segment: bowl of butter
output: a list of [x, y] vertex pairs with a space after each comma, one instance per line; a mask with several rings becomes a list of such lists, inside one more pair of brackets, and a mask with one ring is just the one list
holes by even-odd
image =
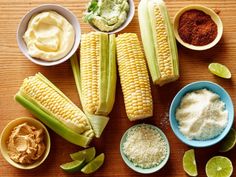
[[209, 81], [199, 81], [188, 84], [184, 87], [177, 93], [172, 102], [170, 108], [169, 112], [170, 124], [173, 131], [176, 136], [184, 143], [190, 146], [195, 147], [206, 147], [211, 146], [219, 142], [227, 135], [231, 128], [234, 120], [234, 109], [232, 101], [229, 95], [226, 90], [217, 84]]
[[0, 142], [1, 151], [2, 155], [7, 162], [13, 166], [19, 169], [28, 170], [35, 168], [42, 164], [46, 159], [50, 151], [50, 147], [51, 145], [49, 133], [44, 125], [36, 119], [28, 117], [21, 117], [16, 119], [15, 119], [8, 123], [1, 133]]
[[86, 22], [95, 30], [101, 32], [112, 34], [120, 32], [122, 30], [127, 27], [132, 20], [134, 16], [135, 10], [134, 1], [132, 0], [121, 0], [117, 1], [111, 0], [102, 1], [98, 0], [91, 0], [88, 4], [83, 18], [85, 22]]
[[31, 61], [36, 64], [44, 66], [51, 66], [59, 64], [64, 62], [70, 58], [76, 51], [79, 46], [81, 33], [80, 25], [76, 17], [72, 12], [65, 8], [59, 5], [49, 4], [44, 4], [29, 11], [22, 19], [18, 27], [17, 34], [17, 39], [18, 45], [22, 53]]

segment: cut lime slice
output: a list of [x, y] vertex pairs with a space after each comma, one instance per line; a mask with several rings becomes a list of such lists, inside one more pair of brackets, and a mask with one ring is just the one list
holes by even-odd
[[91, 161], [85, 166], [81, 169], [81, 173], [82, 172], [86, 174], [90, 174], [94, 172], [100, 168], [104, 162], [105, 155], [103, 154], [105, 153], [101, 153], [101, 154], [96, 157], [96, 158]]
[[230, 150], [235, 146], [236, 142], [236, 133], [235, 129], [231, 128], [231, 129], [228, 134], [223, 140], [220, 145], [219, 151], [222, 152], [226, 152]]
[[197, 167], [195, 159], [194, 149], [191, 149], [189, 150], [184, 153], [183, 160], [183, 167], [185, 172], [190, 176], [197, 176], [198, 174]]
[[228, 158], [221, 156], [217, 156], [213, 157], [207, 162], [205, 170], [206, 170], [207, 177], [230, 177], [232, 175], [233, 169], [232, 162]]
[[210, 64], [209, 64], [208, 68], [210, 71], [212, 73], [218, 76], [223, 78], [230, 79], [231, 77], [231, 73], [230, 71], [226, 66], [219, 63], [212, 63]]
[[80, 160], [85, 159], [86, 164], [87, 163], [94, 159], [96, 153], [96, 149], [93, 147], [80, 151], [70, 154], [70, 157], [74, 160]]
[[63, 170], [67, 172], [72, 173], [79, 171], [85, 164], [85, 160], [84, 159], [80, 161], [78, 160], [77, 160], [70, 162], [60, 165], [60, 166]]

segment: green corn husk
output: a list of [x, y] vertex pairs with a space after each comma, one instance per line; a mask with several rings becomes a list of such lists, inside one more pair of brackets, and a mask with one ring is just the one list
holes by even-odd
[[144, 49], [153, 83], [161, 86], [167, 83], [177, 80], [179, 77], [178, 54], [175, 37], [173, 31], [172, 26], [165, 3], [161, 0], [141, 0], [138, 7], [138, 13], [141, 35]]
[[[115, 35], [109, 35], [104, 33], [93, 32], [82, 35], [80, 53], [80, 65], [75, 54], [71, 59], [71, 64], [77, 88], [80, 98], [83, 110], [89, 119], [95, 133], [95, 137], [100, 137], [109, 120], [108, 114], [111, 112], [115, 100], [116, 80], [116, 64], [115, 55], [116, 57], [115, 48]], [[91, 74], [93, 78], [88, 78], [87, 72], [92, 72], [93, 68], [96, 68], [97, 75]], [[94, 93], [86, 92], [87, 85], [92, 88], [96, 87]], [[91, 98], [86, 95], [92, 94], [95, 97], [96, 101], [91, 101]], [[96, 51], [96, 53], [93, 52]]]
[[62, 92], [45, 77], [40, 73], [39, 73], [34, 76], [29, 77], [25, 79], [22, 85], [19, 90], [15, 96], [15, 100], [27, 109], [35, 116], [39, 119], [45, 124], [59, 135], [68, 141], [72, 143], [83, 147], [87, 147], [93, 138], [94, 133], [88, 119], [82, 111], [75, 105], [71, 102], [69, 98], [65, 96]]

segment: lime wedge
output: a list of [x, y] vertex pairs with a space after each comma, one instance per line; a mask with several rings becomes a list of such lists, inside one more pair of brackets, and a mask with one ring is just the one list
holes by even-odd
[[82, 161], [76, 160], [71, 162], [70, 162], [60, 165], [60, 166], [63, 170], [67, 172], [72, 173], [79, 171], [84, 165], [85, 164], [85, 160], [80, 160]]
[[221, 156], [217, 156], [213, 157], [207, 162], [205, 170], [206, 170], [207, 177], [230, 177], [232, 175], [233, 169], [232, 163], [228, 158]]
[[231, 77], [231, 73], [230, 71], [226, 66], [219, 63], [212, 63], [210, 64], [209, 64], [208, 68], [210, 71], [212, 73], [218, 76], [223, 78], [230, 79]]
[[104, 153], [101, 153], [101, 154], [96, 157], [96, 158], [91, 161], [85, 166], [81, 169], [81, 173], [82, 172], [85, 174], [90, 174], [94, 172], [100, 168], [104, 162], [104, 157], [105, 159]]
[[220, 145], [219, 151], [222, 152], [226, 152], [230, 150], [235, 146], [236, 142], [236, 133], [235, 129], [231, 128], [231, 129], [228, 134], [223, 140]]
[[70, 157], [74, 160], [80, 160], [85, 159], [86, 164], [87, 163], [94, 159], [96, 152], [95, 148], [93, 147], [80, 151], [70, 154]]
[[197, 167], [195, 159], [194, 149], [191, 149], [189, 150], [184, 153], [183, 160], [183, 168], [186, 173], [190, 176], [197, 176], [198, 174]]

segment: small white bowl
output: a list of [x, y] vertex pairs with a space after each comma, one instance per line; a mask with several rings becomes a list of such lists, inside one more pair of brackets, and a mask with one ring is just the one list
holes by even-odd
[[127, 27], [132, 20], [134, 16], [135, 12], [135, 8], [134, 1], [132, 0], [128, 0], [129, 6], [130, 7], [129, 12], [127, 15], [127, 19], [126, 20], [121, 26], [114, 30], [109, 32], [102, 31], [97, 28], [97, 27], [90, 23], [87, 23], [96, 31], [110, 34], [114, 34], [119, 32], [123, 30], [123, 29]]
[[[187, 48], [198, 51], [205, 50], [209, 49], [213, 47], [218, 43], [222, 36], [223, 32], [223, 25], [221, 20], [219, 16], [211, 9], [207, 7], [200, 5], [189, 5], [179, 10], [176, 14], [174, 18], [174, 25], [173, 23], [174, 28], [174, 32], [175, 36], [179, 43], [186, 47]], [[215, 39], [210, 43], [206, 45], [202, 46], [198, 46], [192, 45], [183, 41], [179, 35], [178, 31], [179, 21], [180, 16], [185, 12], [189, 10], [198, 10], [202, 11], [207, 14], [211, 16], [212, 20], [216, 23], [217, 27], [217, 35]]]
[[[47, 157], [50, 151], [51, 143], [49, 134], [46, 128], [42, 123], [37, 120], [33, 118], [26, 117], [22, 117], [13, 120], [7, 124], [5, 128], [3, 130], [0, 137], [0, 148], [2, 155], [7, 162], [13, 166], [19, 169], [29, 170], [37, 167], [43, 163]], [[44, 141], [46, 149], [45, 150], [44, 154], [37, 160], [34, 163], [30, 164], [23, 164], [17, 163], [10, 158], [7, 151], [7, 145], [6, 143], [14, 127], [15, 127], [25, 122], [26, 122], [35, 127], [38, 129], [41, 128], [43, 128], [45, 137]]]
[[[18, 45], [22, 53], [31, 61], [36, 64], [44, 66], [50, 66], [57, 65], [64, 62], [70, 58], [76, 51], [79, 46], [80, 42], [81, 32], [80, 25], [75, 15], [70, 11], [66, 8], [63, 7], [59, 5], [49, 4], [45, 4], [40, 6], [39, 6], [29, 11], [22, 19], [18, 27], [17, 34], [17, 39]], [[23, 36], [28, 27], [28, 23], [31, 18], [34, 14], [37, 14], [44, 11], [48, 11], [51, 10], [55, 11], [67, 19], [68, 21], [73, 27], [75, 31], [75, 41], [73, 47], [69, 53], [64, 57], [58, 60], [54, 61], [46, 61], [39, 59], [31, 57], [28, 53], [28, 49], [23, 38]]]

